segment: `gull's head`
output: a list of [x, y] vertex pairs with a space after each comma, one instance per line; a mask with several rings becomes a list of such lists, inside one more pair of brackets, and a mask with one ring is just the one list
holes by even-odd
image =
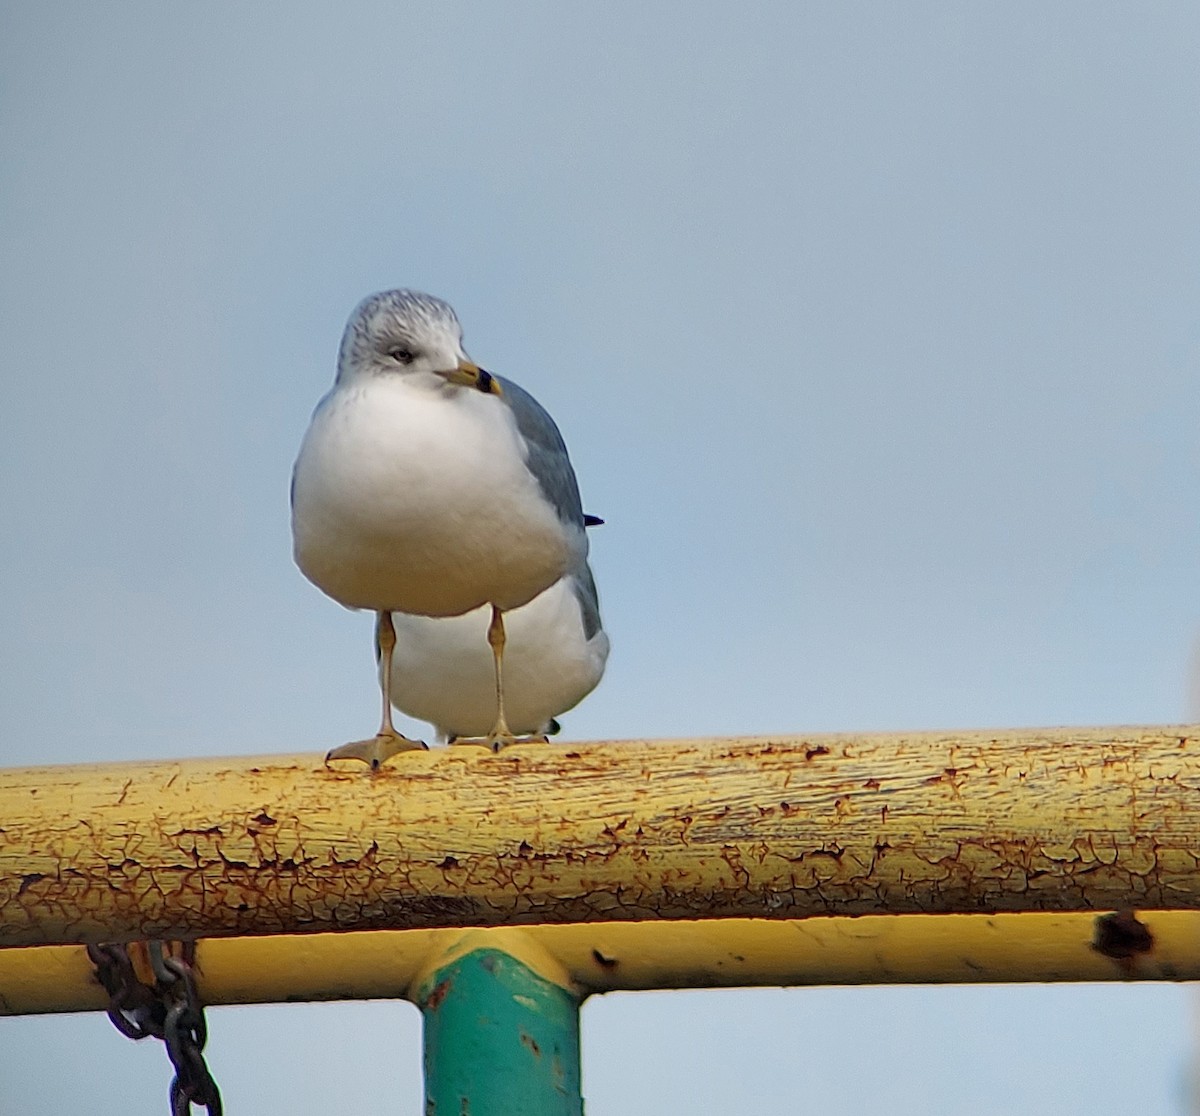
[[421, 292], [400, 289], [382, 292], [369, 296], [358, 305], [348, 321], [340, 348], [337, 378], [338, 383], [374, 376], [401, 376], [430, 384], [456, 384], [499, 395], [500, 386], [491, 374], [479, 368], [465, 353], [462, 328], [452, 307], [443, 300]]

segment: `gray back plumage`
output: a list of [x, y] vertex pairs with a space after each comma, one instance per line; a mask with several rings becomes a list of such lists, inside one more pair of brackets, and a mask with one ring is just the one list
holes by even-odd
[[512, 410], [520, 433], [528, 444], [528, 466], [563, 523], [575, 526], [582, 532], [585, 524], [578, 484], [563, 438], [552, 418], [533, 396], [515, 383], [503, 377], [496, 377], [502, 388], [502, 399]]
[[580, 608], [586, 638], [590, 641], [602, 628], [599, 610], [598, 593], [592, 572], [585, 559], [571, 575], [573, 589]]

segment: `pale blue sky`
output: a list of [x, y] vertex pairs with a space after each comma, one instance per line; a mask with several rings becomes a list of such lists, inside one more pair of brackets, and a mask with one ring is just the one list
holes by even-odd
[[[578, 738], [1181, 720], [1197, 631], [1200, 300], [1200, 16], [1191, 4], [729, 5], [0, 3], [0, 447], [1, 764], [322, 749], [370, 729], [376, 703], [368, 617], [346, 613], [306, 583], [290, 563], [287, 475], [311, 408], [328, 386], [344, 317], [363, 294], [390, 285], [417, 285], [456, 304], [474, 357], [532, 390], [560, 421], [590, 510], [608, 519], [592, 546], [613, 651], [606, 681], [564, 724]], [[841, 989], [609, 996], [584, 1009], [588, 1116], [784, 1112], [1178, 1114], [1190, 1032], [1183, 987]], [[420, 1057], [415, 1008], [378, 1004], [214, 1010], [210, 1059], [233, 1112], [418, 1111]], [[163, 1051], [123, 1041], [101, 1016], [0, 1021], [0, 1115], [162, 1112], [168, 1076]]]

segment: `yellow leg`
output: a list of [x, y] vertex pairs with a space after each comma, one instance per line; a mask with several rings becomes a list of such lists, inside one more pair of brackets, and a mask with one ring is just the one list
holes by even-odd
[[398, 736], [392, 722], [390, 694], [391, 672], [396, 639], [395, 629], [390, 612], [384, 611], [377, 614], [376, 637], [376, 657], [380, 665], [380, 685], [382, 700], [382, 712], [379, 736]]
[[494, 725], [485, 742], [495, 751], [499, 751], [501, 747], [514, 742], [515, 738], [509, 729], [506, 721], [504, 702], [502, 662], [506, 638], [501, 609], [493, 605], [491, 621], [488, 630], [488, 640], [493, 652], [495, 673], [497, 717]]
[[375, 639], [377, 660], [380, 664], [380, 684], [382, 699], [382, 715], [380, 729], [374, 738], [352, 742], [329, 751], [325, 758], [326, 765], [332, 760], [355, 759], [366, 763], [375, 771], [393, 755], [410, 750], [427, 750], [425, 742], [412, 740], [397, 732], [393, 726], [390, 696], [391, 668], [396, 637], [390, 611], [382, 611], [377, 614]]

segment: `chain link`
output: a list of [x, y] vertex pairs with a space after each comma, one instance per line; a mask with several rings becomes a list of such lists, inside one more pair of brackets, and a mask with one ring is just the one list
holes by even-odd
[[192, 1105], [205, 1108], [210, 1116], [222, 1116], [221, 1096], [202, 1055], [207, 1037], [207, 1028], [194, 977], [194, 943], [183, 943], [181, 957], [169, 956], [159, 940], [146, 943], [154, 984], [139, 979], [128, 948], [122, 944], [108, 943], [87, 946], [88, 956], [96, 967], [98, 978], [110, 997], [108, 1016], [121, 1033], [136, 1041], [150, 1036], [163, 1040], [176, 1073], [170, 1087], [171, 1116], [190, 1116]]

